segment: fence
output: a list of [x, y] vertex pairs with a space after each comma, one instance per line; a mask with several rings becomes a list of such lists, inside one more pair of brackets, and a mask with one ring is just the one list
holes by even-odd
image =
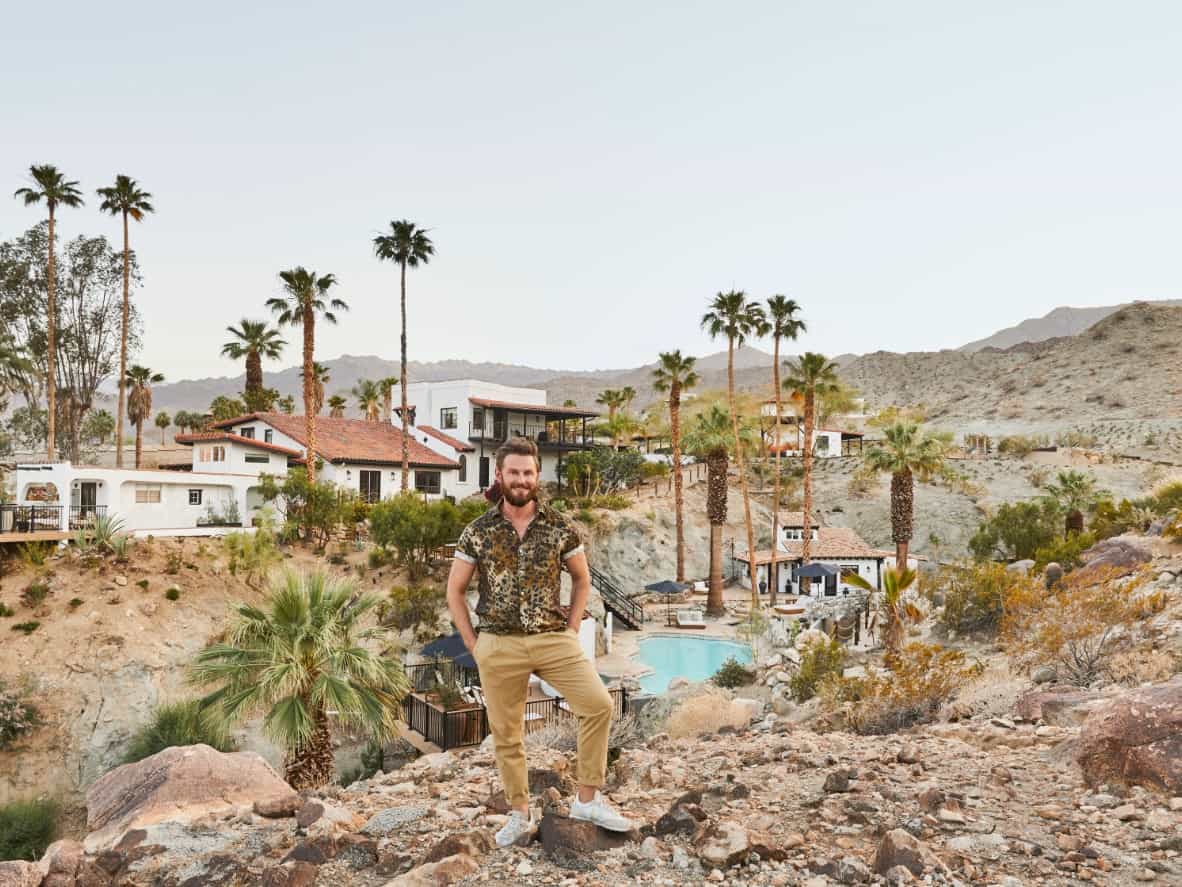
[[71, 531], [92, 527], [98, 517], [106, 517], [107, 511], [107, 505], [70, 505], [69, 510], [69, 527]]
[[32, 505], [0, 504], [0, 534], [9, 533], [24, 533], [44, 531], [60, 531], [62, 527], [62, 505]]
[[449, 660], [442, 660], [438, 662], [428, 662], [403, 667], [413, 692], [425, 692], [435, 685], [438, 680], [445, 684], [462, 687], [480, 686], [480, 678], [477, 669], [460, 666]]

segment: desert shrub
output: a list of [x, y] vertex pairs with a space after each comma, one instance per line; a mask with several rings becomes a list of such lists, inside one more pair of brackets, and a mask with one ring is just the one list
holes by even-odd
[[969, 541], [969, 549], [979, 559], [998, 559], [1013, 560], [1033, 558], [1037, 550], [1057, 539], [1062, 531], [1062, 517], [1057, 505], [1052, 500], [1044, 499], [1003, 503], [992, 516], [982, 523]]
[[1040, 489], [1044, 486], [1049, 478], [1050, 470], [1045, 466], [1033, 466], [1028, 474], [1028, 480], [1033, 487]]
[[654, 462], [646, 461], [641, 465], [640, 478], [648, 480], [668, 477], [671, 471], [669, 463], [663, 462]]
[[[547, 749], [563, 752], [575, 752], [577, 747], [578, 719], [573, 717], [555, 718], [541, 728], [528, 733], [524, 741], [529, 749]], [[640, 725], [632, 713], [612, 721], [608, 742], [609, 750], [637, 747], [642, 744], [645, 738]]]
[[732, 656], [723, 663], [711, 679], [715, 685], [726, 689], [732, 689], [750, 684], [754, 681], [755, 673]]
[[1182, 509], [1182, 481], [1173, 481], [1158, 487], [1150, 498], [1145, 503], [1155, 514], [1163, 516], [1175, 511]]
[[150, 583], [148, 579], [144, 578], [137, 581], [136, 584], [140, 589], [145, 591], [149, 588]]
[[1056, 435], [1055, 443], [1061, 447], [1083, 448], [1088, 449], [1096, 447], [1098, 443], [1098, 439], [1095, 434], [1084, 432], [1077, 429], [1064, 432], [1061, 432]]
[[685, 698], [674, 708], [665, 724], [665, 731], [673, 739], [695, 737], [704, 733], [712, 733], [724, 726], [740, 726], [731, 715], [730, 698], [721, 688], [706, 687], [701, 692]]
[[19, 556], [26, 567], [35, 570], [45, 566], [48, 556], [54, 547], [54, 543], [48, 542], [26, 542], [19, 545]]
[[360, 780], [368, 779], [381, 771], [383, 762], [383, 743], [370, 739], [363, 748], [360, 754], [360, 766], [341, 772], [338, 781], [341, 786], [347, 787]]
[[1119, 579], [1114, 568], [1074, 570], [1045, 595], [1032, 598], [1006, 611], [1002, 629], [1008, 651], [1014, 660], [1024, 666], [1052, 664], [1061, 677], [1078, 686], [1089, 686], [1103, 674], [1106, 660], [1112, 652], [1112, 642], [1121, 629], [1149, 616], [1164, 606], [1164, 594], [1143, 592], [1149, 576], [1144, 572]]
[[427, 586], [394, 587], [389, 594], [389, 598], [380, 605], [379, 617], [383, 625], [395, 628], [400, 631], [413, 630], [416, 636], [433, 637], [438, 634], [441, 608], [445, 605], [446, 593], [444, 589]]
[[75, 609], [83, 604], [85, 602], [81, 599], [76, 597], [71, 599], [68, 603], [68, 605], [71, 609]]
[[856, 498], [863, 498], [869, 496], [876, 486], [876, 479], [877, 473], [867, 467], [863, 466], [853, 472], [847, 484], [848, 494]]
[[341, 523], [352, 517], [352, 500], [343, 495], [336, 485], [325, 480], [309, 483], [305, 470], [293, 469], [281, 481], [273, 476], [265, 475], [260, 478], [260, 495], [267, 504], [282, 501], [284, 521], [289, 530], [296, 537], [315, 544], [318, 549], [323, 549], [331, 535]]
[[885, 660], [888, 671], [868, 667], [866, 677], [844, 678], [832, 673], [823, 683], [819, 690], [823, 708], [840, 713], [846, 727], [858, 733], [869, 735], [890, 733], [932, 720], [958, 689], [977, 678], [983, 672], [980, 664], [967, 662], [962, 652], [930, 644], [913, 643], [903, 647], [897, 654], [888, 655]]
[[165, 560], [165, 573], [172, 575], [178, 574], [184, 565], [183, 553], [178, 548], [167, 552]]
[[426, 574], [432, 552], [443, 545], [456, 540], [465, 526], [486, 510], [486, 503], [482, 499], [465, 501], [456, 504], [443, 500], [427, 502], [413, 493], [403, 493], [373, 505], [370, 515], [370, 531], [373, 542], [385, 551], [394, 553], [399, 563], [407, 568], [413, 580]]
[[1133, 687], [1148, 683], [1155, 683], [1167, 680], [1181, 669], [1182, 665], [1175, 656], [1163, 650], [1128, 650], [1114, 653], [1105, 664], [1105, 670], [1108, 678], [1116, 683]]
[[199, 700], [184, 701], [159, 705], [154, 709], [148, 722], [135, 731], [123, 756], [123, 763], [134, 763], [170, 747], [204, 744], [223, 752], [235, 751], [236, 747], [227, 728], [218, 722], [209, 710], [202, 711]]
[[20, 599], [23, 605], [30, 608], [36, 607], [44, 601], [49, 593], [49, 586], [41, 582], [35, 582], [30, 584], [22, 591]]
[[1000, 454], [1018, 456], [1024, 456], [1040, 448], [1049, 446], [1049, 440], [1046, 436], [1026, 435], [1010, 435], [1002, 437], [998, 442], [996, 451]]
[[1090, 522], [1091, 532], [1100, 540], [1132, 531], [1143, 531], [1152, 520], [1152, 512], [1145, 508], [1127, 499], [1122, 499], [1118, 506], [1109, 499], [1102, 499], [1093, 507]]
[[626, 496], [619, 494], [602, 494], [591, 498], [588, 502], [590, 507], [611, 510], [622, 510], [628, 508], [631, 502]]
[[0, 617], [6, 618], [10, 617], [14, 615], [14, 611], [4, 603], [0, 602]]
[[116, 516], [96, 515], [89, 527], [89, 535], [91, 544], [100, 550], [106, 552], [112, 552], [114, 548], [114, 541], [123, 530], [124, 525], [122, 520]]
[[600, 519], [597, 514], [590, 509], [585, 507], [579, 509], [575, 516], [577, 520], [589, 527], [595, 527]]
[[281, 558], [272, 533], [259, 529], [253, 533], [239, 532], [231, 533], [224, 537], [223, 544], [228, 557], [228, 569], [233, 576], [242, 575], [248, 586], [256, 588], [272, 566]]
[[389, 562], [390, 558], [388, 553], [379, 548], [371, 548], [368, 553], [367, 558], [367, 563], [370, 569], [377, 569], [384, 566]]
[[845, 650], [836, 638], [812, 641], [804, 645], [798, 670], [790, 679], [789, 686], [793, 698], [798, 702], [805, 702], [814, 696], [821, 681], [830, 675], [840, 675], [844, 666]]
[[180, 589], [175, 586], [171, 586], [165, 591], [164, 596], [170, 601], [177, 601], [180, 596]]
[[38, 629], [41, 623], [37, 619], [23, 622], [16, 623], [11, 626], [11, 630], [16, 631], [22, 631], [26, 636]]
[[345, 511], [344, 518], [349, 522], [356, 524], [365, 524], [369, 519], [372, 508], [371, 503], [365, 501], [359, 497], [349, 501]]
[[129, 559], [131, 548], [133, 541], [130, 534], [123, 534], [113, 537], [110, 543], [110, 549], [117, 563], [126, 563]]
[[59, 809], [56, 802], [43, 800], [13, 802], [0, 807], [0, 860], [17, 860], [38, 861], [56, 837]]
[[1083, 532], [1067, 537], [1058, 539], [1039, 548], [1034, 555], [1035, 564], [1034, 569], [1040, 570], [1050, 563], [1058, 563], [1066, 572], [1074, 569], [1082, 564], [1081, 554], [1096, 544], [1097, 538], [1093, 532]]
[[39, 712], [35, 706], [28, 700], [23, 692], [9, 688], [0, 680], [0, 750], [5, 749], [19, 737], [33, 728], [40, 722]]
[[938, 593], [943, 595], [944, 605], [938, 621], [949, 630], [963, 633], [980, 632], [993, 635], [999, 631], [1006, 608], [1017, 599], [1042, 592], [1037, 580], [1007, 569], [1001, 564], [986, 562], [968, 562], [942, 568], [932, 583], [925, 583], [929, 599]]
[[566, 478], [574, 495], [578, 497], [593, 497], [603, 493], [631, 486], [640, 478], [645, 462], [643, 455], [634, 450], [616, 451], [609, 447], [597, 447], [592, 450], [568, 454], [564, 462]]

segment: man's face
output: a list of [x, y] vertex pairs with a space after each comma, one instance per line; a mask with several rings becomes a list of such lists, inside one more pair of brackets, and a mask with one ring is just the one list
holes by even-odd
[[536, 497], [539, 479], [536, 462], [532, 456], [527, 455], [509, 454], [504, 459], [501, 467], [497, 469], [497, 479], [500, 483], [505, 500], [515, 507], [523, 506]]

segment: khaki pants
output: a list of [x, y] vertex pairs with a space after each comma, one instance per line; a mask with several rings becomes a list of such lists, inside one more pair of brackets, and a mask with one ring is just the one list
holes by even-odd
[[580, 645], [575, 631], [567, 630], [529, 635], [480, 633], [473, 654], [478, 666], [498, 768], [510, 806], [526, 803], [529, 798], [527, 769], [523, 738], [525, 709], [530, 673], [535, 674], [556, 689], [566, 700], [579, 722], [576, 778], [581, 785], [601, 786], [605, 781], [608, 743], [613, 706], [611, 697]]

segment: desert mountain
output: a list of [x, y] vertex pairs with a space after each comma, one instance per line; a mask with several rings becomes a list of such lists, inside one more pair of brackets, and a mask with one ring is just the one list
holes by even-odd
[[[987, 337], [966, 344], [956, 350], [964, 352], [976, 352], [990, 347], [1003, 349], [1025, 342], [1038, 342], [1053, 338], [1077, 335], [1103, 319], [1133, 303], [1124, 303], [1119, 305], [1080, 308], [1064, 306], [1058, 307], [1040, 318], [1028, 318], [1013, 326], [1002, 329]], [[1153, 304], [1166, 305], [1182, 305], [1182, 300], [1165, 300]]]

